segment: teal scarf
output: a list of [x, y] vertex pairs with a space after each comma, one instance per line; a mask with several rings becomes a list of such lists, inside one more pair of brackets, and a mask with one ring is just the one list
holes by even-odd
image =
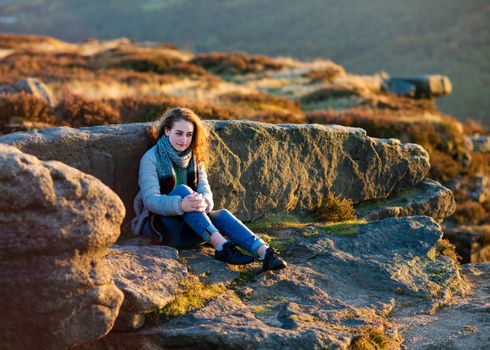
[[196, 163], [192, 151], [192, 147], [190, 147], [178, 155], [175, 150], [171, 145], [167, 136], [163, 135], [158, 139], [156, 147], [157, 167], [157, 173], [160, 185], [160, 190], [162, 194], [167, 194], [174, 188], [176, 181], [175, 168], [180, 169], [187, 169], [187, 184], [194, 190], [196, 189], [198, 178]]

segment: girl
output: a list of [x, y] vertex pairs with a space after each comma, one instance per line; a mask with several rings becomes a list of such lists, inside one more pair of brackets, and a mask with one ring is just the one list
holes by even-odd
[[[263, 261], [263, 270], [275, 270], [287, 267], [287, 263], [271, 248], [226, 209], [213, 211], [213, 198], [205, 169], [207, 150], [207, 132], [199, 117], [191, 109], [181, 108], [168, 109], [159, 121], [149, 129], [156, 144], [145, 153], [140, 161], [139, 178], [140, 190], [134, 201], [134, 206], [137, 216], [132, 222], [133, 233], [151, 237], [154, 243], [163, 244], [177, 248], [195, 247], [207, 240], [215, 249], [215, 259], [228, 263], [240, 265], [251, 263], [256, 256]], [[234, 246], [239, 245], [253, 256], [243, 254]]]

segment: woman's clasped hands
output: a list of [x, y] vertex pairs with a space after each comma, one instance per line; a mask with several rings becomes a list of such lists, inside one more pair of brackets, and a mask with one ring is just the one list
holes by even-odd
[[184, 212], [205, 212], [207, 207], [207, 203], [205, 199], [200, 193], [194, 192], [193, 193], [183, 198], [181, 202], [181, 207]]

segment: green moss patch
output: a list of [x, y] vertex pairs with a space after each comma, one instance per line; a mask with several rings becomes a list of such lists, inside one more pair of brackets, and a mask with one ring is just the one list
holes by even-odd
[[182, 281], [183, 292], [178, 294], [174, 299], [163, 308], [160, 312], [161, 318], [166, 319], [181, 316], [192, 310], [202, 308], [207, 301], [223, 293], [228, 288], [222, 283], [206, 285], [201, 282], [197, 279], [192, 278]]
[[367, 220], [348, 220], [348, 221], [332, 223], [326, 223], [317, 226], [318, 230], [311, 232], [307, 232], [303, 233], [303, 237], [308, 237], [313, 236], [319, 234], [326, 234], [349, 235], [354, 235], [359, 233], [359, 225], [367, 224]]

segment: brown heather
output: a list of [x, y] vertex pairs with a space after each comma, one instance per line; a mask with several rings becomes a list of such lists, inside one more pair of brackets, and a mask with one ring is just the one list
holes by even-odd
[[26, 52], [12, 54], [0, 61], [0, 84], [10, 84], [22, 79], [29, 77], [35, 77], [39, 78], [45, 82], [56, 81], [63, 81], [75, 79], [79, 80], [83, 80], [88, 78], [93, 79], [95, 75], [88, 68], [88, 63], [87, 59], [81, 56], [73, 54], [50, 54], [32, 53]]
[[121, 58], [113, 67], [116, 67], [135, 71], [144, 72], [165, 73], [165, 70], [177, 63], [182, 61], [178, 58], [164, 55], [150, 54], [140, 54], [135, 54]]
[[109, 99], [103, 100], [107, 103], [114, 109], [119, 111], [121, 118], [121, 122], [125, 123], [136, 122], [153, 121], [162, 113], [167, 109], [178, 106], [192, 109], [198, 115], [203, 119], [219, 119], [223, 120], [234, 119], [238, 117], [233, 110], [206, 102], [188, 100], [181, 98], [165, 95], [153, 96], [130, 97], [115, 99]]
[[467, 135], [479, 134], [482, 135], [487, 135], [489, 132], [488, 128], [484, 125], [475, 119], [469, 118], [463, 123], [464, 133]]
[[322, 88], [314, 91], [306, 95], [301, 98], [301, 102], [305, 104], [309, 103], [313, 103], [327, 100], [335, 98], [339, 98], [357, 96], [360, 94], [356, 91], [351, 89], [347, 89], [335, 87], [329, 87], [325, 88]]
[[203, 68], [197, 65], [185, 62], [178, 62], [164, 69], [163, 73], [167, 74], [171, 74], [179, 76], [184, 76], [192, 78], [197, 78], [214, 76], [216, 80], [217, 79], [221, 79], [213, 74], [207, 71]]
[[442, 122], [419, 119], [416, 116], [409, 120], [400, 118], [405, 113], [387, 110], [376, 110], [365, 108], [356, 108], [351, 110], [340, 111], [327, 110], [323, 111], [314, 111], [306, 114], [307, 121], [311, 123], [336, 124], [364, 128], [369, 136], [381, 138], [397, 138], [404, 142], [416, 143], [424, 147], [429, 153], [432, 166], [431, 176], [438, 180], [443, 181], [453, 178], [463, 171], [462, 164], [467, 151], [465, 145], [464, 137], [459, 131], [455, 119], [448, 116], [438, 115]]
[[484, 223], [488, 218], [487, 211], [483, 205], [473, 200], [467, 199], [468, 200], [458, 201], [456, 210], [454, 214], [449, 218], [457, 223], [457, 224], [476, 225]]
[[316, 82], [329, 81], [333, 79], [344, 72], [339, 66], [332, 65], [332, 66], [319, 69], [311, 70], [303, 74], [304, 77], [311, 79], [312, 82]]
[[264, 109], [268, 106], [273, 106], [282, 108], [291, 112], [301, 112], [301, 107], [299, 103], [283, 97], [262, 93], [253, 93], [247, 94], [236, 92], [224, 94], [219, 97], [220, 101], [242, 104], [247, 106], [253, 109], [258, 110]]
[[20, 119], [24, 121], [42, 122], [44, 123], [53, 124], [56, 120], [56, 119], [53, 109], [43, 100], [21, 91], [19, 94], [8, 94], [0, 95], [0, 125], [2, 129], [4, 125], [15, 119]]
[[80, 96], [72, 94], [68, 94], [55, 108], [56, 115], [58, 116], [60, 124], [73, 127], [92, 126], [104, 124], [112, 124], [120, 122], [120, 116], [119, 111], [113, 108], [108, 104], [100, 100], [90, 99]]
[[418, 115], [425, 113], [423, 112], [440, 113], [434, 99], [416, 99], [400, 96], [390, 93], [380, 93], [369, 97], [364, 97], [364, 105], [372, 109], [376, 109], [378, 113], [386, 110], [388, 114], [392, 111], [400, 111], [406, 114], [411, 113], [409, 114]]
[[474, 176], [486, 174], [490, 174], [490, 154], [487, 153], [471, 152], [471, 163], [469, 167], [462, 172], [465, 175]]
[[277, 62], [270, 57], [258, 55], [249, 55], [239, 52], [221, 53], [223, 52], [212, 52], [207, 54], [199, 54], [194, 56], [190, 63], [195, 64], [213, 72], [219, 74], [236, 74], [255, 73], [267, 70], [278, 70], [284, 67], [283, 65]]
[[36, 35], [10, 34], [0, 34], [0, 48], [16, 48], [29, 45], [43, 43], [59, 43], [59, 41], [53, 38], [48, 36]]
[[294, 113], [278, 111], [266, 111], [264, 112], [255, 114], [249, 117], [248, 119], [255, 121], [277, 124], [293, 123], [300, 124], [305, 123], [304, 114], [302, 113]]

